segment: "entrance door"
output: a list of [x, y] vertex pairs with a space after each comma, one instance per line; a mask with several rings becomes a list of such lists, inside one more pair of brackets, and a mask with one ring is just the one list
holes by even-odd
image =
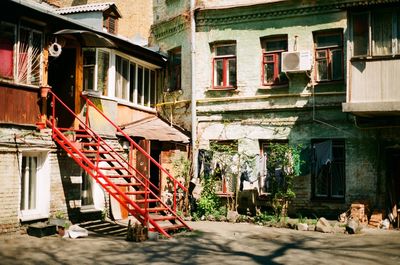
[[[56, 58], [50, 57], [49, 62], [49, 84], [52, 88], [52, 91], [73, 111], [75, 111], [75, 80], [76, 58], [76, 49], [70, 48], [63, 48], [62, 52], [60, 56]], [[68, 128], [72, 127], [74, 122], [74, 118], [72, 114], [59, 104], [56, 104], [56, 118], [58, 119], [58, 123], [57, 123], [59, 127]]]
[[400, 202], [400, 149], [395, 149], [397, 150], [393, 150], [389, 151], [388, 160], [388, 184], [387, 186], [388, 188], [390, 208], [391, 208], [395, 205], [398, 205]]

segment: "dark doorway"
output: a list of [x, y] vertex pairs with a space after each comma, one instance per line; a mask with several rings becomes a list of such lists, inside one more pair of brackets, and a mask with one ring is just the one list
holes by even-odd
[[388, 151], [388, 183], [387, 188], [388, 186], [388, 190], [387, 190], [389, 198], [390, 210], [396, 205], [400, 204], [400, 149], [393, 149]]
[[[49, 60], [49, 84], [52, 88], [52, 91], [73, 111], [75, 111], [75, 80], [76, 58], [76, 49], [63, 48], [62, 52], [60, 56], [56, 58], [50, 57]], [[58, 123], [57, 123], [59, 127], [68, 128], [73, 126], [74, 116], [68, 111], [60, 104], [56, 104], [56, 118], [58, 119]], [[49, 108], [49, 113], [51, 116], [51, 109]]]
[[[160, 169], [153, 163], [151, 163], [150, 168], [150, 182], [160, 189]], [[160, 163], [160, 157], [161, 151], [158, 147], [160, 146], [159, 142], [152, 141], [151, 144], [150, 156], [159, 163]], [[158, 196], [160, 196], [160, 191], [155, 189], [156, 188], [152, 188], [152, 191]], [[156, 206], [150, 204], [151, 208], [152, 207]]]

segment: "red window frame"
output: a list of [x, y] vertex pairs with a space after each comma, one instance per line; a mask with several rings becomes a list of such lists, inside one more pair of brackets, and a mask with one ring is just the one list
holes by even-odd
[[[344, 62], [343, 39], [343, 33], [338, 30], [333, 31], [323, 32], [314, 32], [314, 66], [315, 70], [314, 77], [317, 82], [321, 82], [344, 81]], [[340, 40], [340, 45], [330, 45], [318, 47], [317, 44], [317, 37], [320, 36], [335, 36], [333, 35], [339, 36]], [[340, 59], [341, 67], [341, 72], [339, 78], [335, 78], [333, 72], [334, 70], [332, 66], [335, 62], [333, 58], [333, 53], [339, 51], [340, 51], [341, 55], [341, 61]], [[327, 77], [325, 78], [319, 78], [319, 70], [318, 66], [322, 61], [326, 61]]]
[[[215, 89], [223, 89], [236, 88], [237, 81], [236, 79], [237, 75], [236, 56], [236, 43], [231, 43], [233, 44], [217, 44], [213, 46], [213, 51], [214, 57], [213, 55], [212, 70], [212, 87]], [[218, 47], [222, 47], [223, 46], [235, 46], [235, 54], [229, 55], [216, 55], [216, 51]], [[217, 75], [216, 71], [217, 67], [216, 65], [218, 61], [222, 61], [222, 85], [217, 85], [216, 82]], [[229, 78], [230, 73], [229, 68], [230, 64], [228, 63], [232, 60], [235, 66], [235, 79], [234, 84], [230, 84], [231, 80]]]
[[[279, 36], [269, 37], [262, 40], [263, 53], [262, 56], [262, 73], [261, 75], [262, 85], [266, 86], [281, 85], [287, 84], [288, 82], [287, 78], [281, 78], [281, 58], [282, 52], [287, 51], [287, 36], [285, 35], [283, 36]], [[267, 50], [267, 42], [276, 42], [278, 41], [286, 41], [286, 47], [283, 49]], [[266, 64], [273, 64], [273, 81], [269, 82], [265, 75]], [[272, 55], [272, 60], [267, 57], [271, 57]]]

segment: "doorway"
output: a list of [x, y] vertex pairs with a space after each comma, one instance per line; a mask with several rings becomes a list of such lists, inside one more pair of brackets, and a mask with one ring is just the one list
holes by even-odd
[[400, 149], [392, 149], [388, 151], [388, 163], [387, 168], [388, 170], [387, 189], [390, 208], [391, 210], [395, 205], [398, 206], [400, 202]]
[[[62, 52], [60, 56], [56, 58], [50, 57], [49, 60], [49, 84], [52, 88], [52, 91], [75, 113], [75, 82], [76, 60], [76, 48], [63, 48]], [[68, 128], [73, 127], [74, 122], [75, 118], [67, 109], [60, 104], [56, 104], [56, 111], [55, 115], [57, 120], [58, 127]], [[48, 108], [48, 116], [51, 115], [51, 110], [52, 109]]]

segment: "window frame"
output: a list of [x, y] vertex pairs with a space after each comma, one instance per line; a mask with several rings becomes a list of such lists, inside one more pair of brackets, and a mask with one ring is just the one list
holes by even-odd
[[[285, 33], [285, 35], [277, 35], [264, 37], [261, 39], [262, 53], [262, 66], [261, 81], [263, 86], [280, 86], [288, 84], [288, 79], [281, 81], [279, 76], [283, 73], [281, 69], [282, 52], [288, 51], [288, 37]], [[267, 50], [267, 43], [275, 41], [286, 41], [286, 48], [282, 49], [274, 50]], [[273, 63], [274, 67], [273, 82], [268, 82], [265, 77], [265, 66], [269, 63]], [[273, 56], [273, 60], [266, 60], [266, 56]]]
[[[236, 89], [237, 87], [237, 46], [236, 42], [228, 42], [224, 43], [213, 43], [212, 46], [212, 88], [216, 90], [232, 89]], [[219, 47], [223, 47], [226, 46], [234, 46], [235, 48], [235, 54], [233, 55], [216, 55], [216, 49]], [[216, 61], [222, 61], [222, 86], [220, 85], [216, 85], [217, 73]], [[235, 65], [235, 84], [230, 86], [229, 82], [230, 70], [229, 72], [230, 61], [233, 61]]]
[[[319, 83], [330, 82], [337, 82], [344, 81], [344, 70], [345, 66], [344, 55], [344, 42], [343, 29], [334, 29], [330, 30], [313, 31], [314, 47], [314, 70], [315, 68], [314, 77], [315, 81]], [[329, 45], [321, 47], [317, 47], [317, 36], [333, 36], [338, 35], [340, 39], [340, 45]], [[334, 71], [333, 67], [332, 67], [334, 63], [333, 58], [333, 51], [338, 51], [338, 49], [341, 53], [341, 74], [340, 72], [341, 77], [337, 79], [333, 79]], [[319, 79], [318, 61], [326, 60], [327, 64], [327, 79]], [[323, 51], [325, 53], [325, 57], [319, 59], [318, 53]]]
[[[311, 182], [312, 192], [312, 199], [316, 201], [331, 201], [344, 202], [346, 197], [346, 144], [345, 139], [328, 138], [330, 139], [311, 139], [311, 176], [312, 184]], [[326, 185], [327, 193], [326, 195], [321, 194], [317, 194], [317, 189], [316, 185], [317, 177], [316, 169], [317, 164], [316, 162], [317, 160], [315, 148], [315, 144], [321, 143], [329, 140], [333, 141], [332, 142], [331, 150], [332, 154], [332, 160], [330, 163], [329, 173]], [[341, 164], [341, 169], [343, 173], [342, 185], [343, 195], [333, 195], [333, 188], [332, 165], [337, 166]], [[339, 158], [334, 156], [334, 148], [342, 148], [341, 152], [343, 153], [343, 157]]]
[[[0, 23], [8, 25], [13, 27], [14, 31], [13, 54], [12, 76], [0, 76], [0, 80], [2, 80], [20, 85], [34, 87], [39, 87], [42, 81], [43, 75], [43, 60], [44, 34], [43, 30], [33, 28], [22, 23], [21, 22], [13, 23], [1, 20]], [[20, 65], [23, 59], [21, 53], [22, 42], [21, 38], [23, 30], [28, 32], [28, 47], [26, 51], [27, 57], [26, 62], [26, 66], [24, 66], [22, 70]], [[38, 50], [36, 54], [33, 54], [33, 49], [36, 43], [33, 43], [34, 38], [34, 34], [40, 35], [39, 36]], [[32, 81], [32, 76], [37, 72], [37, 79]], [[26, 72], [25, 74], [23, 69], [24, 68]]]
[[[352, 58], [358, 59], [381, 58], [393, 58], [394, 56], [398, 57], [400, 54], [400, 8], [384, 8], [376, 10], [369, 10], [357, 11], [351, 12], [349, 18], [350, 24], [349, 28], [350, 30], [351, 50], [351, 54]], [[386, 13], [391, 16], [391, 33], [390, 48], [391, 52], [387, 54], [375, 54], [374, 51], [375, 47], [374, 30], [375, 27], [374, 16], [379, 13]], [[355, 54], [355, 35], [354, 37], [355, 16], [366, 14], [368, 17], [368, 33], [366, 46], [367, 50], [366, 54]]]
[[[135, 107], [155, 108], [156, 103], [159, 98], [159, 91], [160, 81], [158, 67], [130, 56], [124, 54], [120, 52], [117, 52], [102, 48], [96, 48], [96, 53], [93, 80], [94, 89], [98, 89], [99, 71], [100, 66], [99, 63], [99, 53], [104, 52], [108, 54], [109, 58], [108, 64], [109, 62], [108, 70], [106, 71], [108, 79], [107, 83], [107, 94], [103, 91], [101, 96], [106, 98], [115, 99], [121, 104], [132, 105]], [[117, 95], [116, 93], [119, 86], [117, 78], [118, 73], [116, 69], [117, 57], [121, 57], [121, 64], [126, 61], [127, 71], [126, 82], [120, 82], [122, 86], [121, 89], [121, 95]], [[145, 85], [146, 72], [148, 72], [148, 83]], [[143, 69], [141, 77], [139, 77], [139, 68]], [[143, 84], [137, 84], [140, 80]], [[90, 90], [87, 92], [94, 91], [99, 91], [97, 90]], [[132, 73], [134, 75], [132, 80], [131, 77]], [[86, 82], [84, 78], [82, 82]]]
[[[41, 219], [49, 217], [50, 207], [50, 176], [51, 174], [50, 159], [47, 151], [25, 151], [19, 154], [20, 168], [20, 194], [19, 213], [19, 217], [22, 222]], [[35, 188], [36, 190], [35, 207], [31, 209], [22, 209], [22, 194], [23, 190], [22, 185], [25, 185], [22, 181], [22, 169], [23, 162], [24, 157], [37, 157], [36, 172], [36, 179]]]
[[168, 51], [169, 58], [168, 71], [168, 92], [182, 90], [182, 51], [181, 47], [177, 47]]

